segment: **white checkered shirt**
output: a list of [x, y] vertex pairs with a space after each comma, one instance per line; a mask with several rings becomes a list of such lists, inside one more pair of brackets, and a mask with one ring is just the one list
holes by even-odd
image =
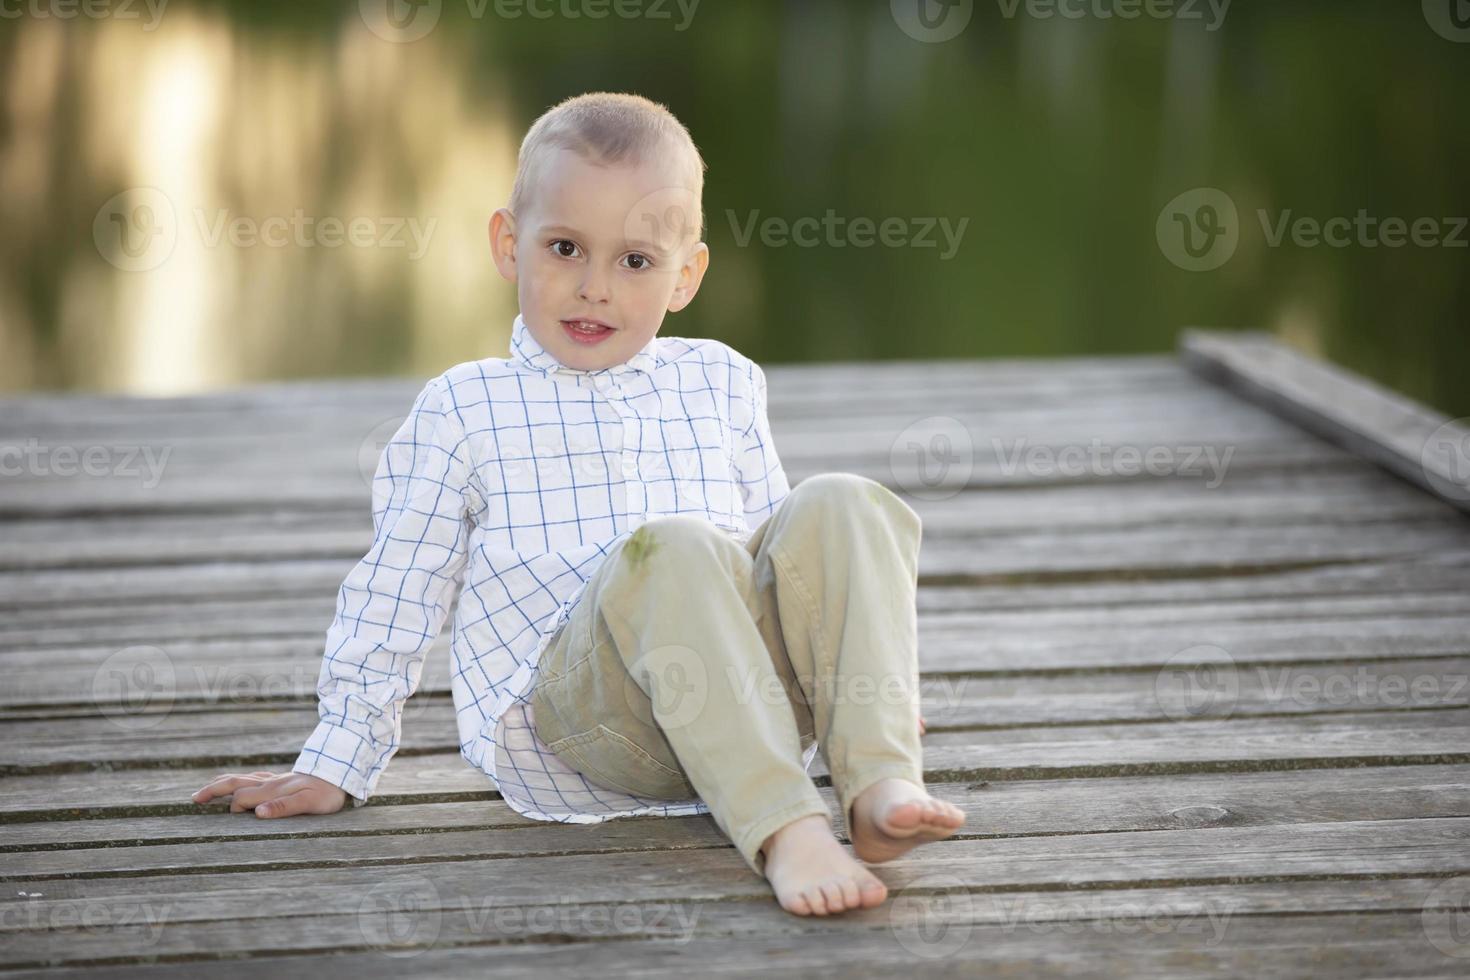
[[[318, 682], [320, 720], [292, 769], [340, 785], [358, 806], [365, 802], [400, 743], [402, 704], [418, 686], [426, 652], [438, 635], [458, 586], [451, 645], [452, 689], [462, 756], [495, 780], [504, 799], [519, 812], [535, 819], [589, 823], [638, 814], [685, 815], [709, 812], [702, 800], [670, 801], [633, 796], [595, 785], [557, 758], [535, 735], [529, 701], [541, 653], [583, 592], [585, 584], [615, 543], [651, 518], [675, 514], [699, 514], [743, 544], [791, 490], [775, 450], [767, 420], [765, 376], [757, 364], [720, 341], [656, 336], [626, 362], [593, 372], [567, 368], [539, 344], [518, 315], [513, 326], [509, 358], [488, 358], [455, 366], [428, 383], [383, 453], [373, 483], [374, 541], [341, 585]], [[808, 768], [817, 748], [809, 744], [803, 756]]]

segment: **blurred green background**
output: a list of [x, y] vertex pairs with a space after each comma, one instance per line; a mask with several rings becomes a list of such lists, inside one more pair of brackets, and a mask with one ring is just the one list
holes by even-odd
[[[1470, 214], [1469, 47], [1449, 13], [1470, 14], [1465, 0], [1237, 0], [1225, 11], [1181, 0], [1172, 17], [1119, 18], [1127, 0], [1063, 0], [1079, 18], [1004, 0], [923, 4], [926, 17], [970, 17], [954, 38], [925, 37], [918, 0], [700, 0], [538, 0], [391, 0], [305, 3], [270, 0], [115, 4], [92, 17], [51, 0], [13, 0], [0, 24], [4, 98], [0, 124], [0, 388], [176, 393], [277, 378], [433, 374], [458, 361], [505, 354], [515, 295], [489, 262], [485, 222], [509, 194], [518, 140], [537, 113], [570, 94], [597, 89], [632, 90], [668, 104], [690, 128], [709, 165], [705, 201], [712, 266], [696, 303], [665, 321], [664, 334], [719, 337], [764, 362], [1169, 352], [1181, 326], [1262, 328], [1459, 416], [1470, 415], [1469, 233], [1452, 219]], [[1219, 268], [1190, 272], [1172, 262], [1155, 226], [1170, 200], [1201, 186], [1222, 190], [1238, 209], [1238, 247]], [[809, 247], [741, 235], [751, 220], [821, 218], [830, 211], [843, 221], [900, 219], [910, 239], [930, 221], [967, 222], [952, 256], [935, 224], [936, 246], [855, 244], [845, 231]], [[1265, 228], [1288, 218], [1434, 219], [1436, 243], [1271, 244]], [[222, 220], [257, 228], [299, 213], [317, 228], [278, 244], [210, 239]], [[365, 243], [328, 245], [320, 221], [367, 221]], [[421, 249], [395, 219], [418, 221]]]

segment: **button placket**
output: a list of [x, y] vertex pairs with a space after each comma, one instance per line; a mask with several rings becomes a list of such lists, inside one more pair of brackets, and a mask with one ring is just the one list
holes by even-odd
[[[629, 515], [641, 515], [645, 521], [652, 516], [647, 511], [648, 500], [647, 489], [639, 478], [638, 454], [641, 441], [640, 422], [636, 414], [628, 410], [625, 398], [625, 390], [619, 379], [611, 375], [598, 375], [593, 378], [594, 385], [620, 417], [623, 435], [621, 452], [624, 458], [620, 462], [621, 475], [624, 483], [625, 497]], [[631, 457], [632, 465], [627, 464]]]

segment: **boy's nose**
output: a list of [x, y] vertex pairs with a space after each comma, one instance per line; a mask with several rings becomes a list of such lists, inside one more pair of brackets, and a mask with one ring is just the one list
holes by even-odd
[[589, 264], [580, 285], [578, 293], [580, 299], [587, 302], [599, 302], [606, 301], [609, 297], [609, 276]]

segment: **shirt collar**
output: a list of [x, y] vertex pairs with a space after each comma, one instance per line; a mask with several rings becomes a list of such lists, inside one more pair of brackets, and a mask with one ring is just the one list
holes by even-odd
[[606, 368], [590, 371], [568, 367], [562, 363], [539, 343], [526, 325], [522, 316], [518, 314], [515, 319], [510, 340], [511, 361], [545, 376], [557, 371], [571, 374], [620, 376], [637, 371], [652, 374], [658, 362], [658, 339], [657, 334], [642, 348], [625, 361]]

